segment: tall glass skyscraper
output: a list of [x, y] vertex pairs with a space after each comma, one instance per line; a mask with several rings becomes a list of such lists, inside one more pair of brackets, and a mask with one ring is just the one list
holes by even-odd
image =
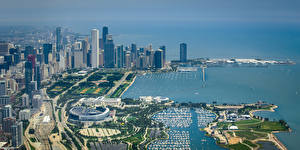
[[105, 46], [106, 41], [107, 42], [108, 28], [109, 27], [105, 26], [103, 27], [102, 36], [103, 43]]
[[108, 37], [106, 42], [104, 46], [104, 67], [107, 68], [114, 68], [114, 63], [115, 65], [114, 60], [115, 60], [114, 57], [115, 59], [114, 54], [115, 56], [114, 48], [114, 44], [112, 38], [112, 36], [110, 35], [106, 36]]
[[185, 43], [181, 43], [180, 46], [180, 61], [183, 62], [187, 62], [187, 44]]
[[58, 61], [59, 63], [60, 59], [60, 51], [61, 51], [63, 47], [62, 42], [62, 32], [61, 34], [62, 30], [61, 27], [57, 27], [56, 30], [56, 61]]

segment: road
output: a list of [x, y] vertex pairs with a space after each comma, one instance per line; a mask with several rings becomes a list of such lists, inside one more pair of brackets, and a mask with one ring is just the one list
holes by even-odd
[[127, 77], [131, 72], [126, 72], [120, 80], [115, 83], [115, 86], [110, 89], [105, 95], [105, 96], [109, 96], [114, 93], [115, 90], [125, 81]]

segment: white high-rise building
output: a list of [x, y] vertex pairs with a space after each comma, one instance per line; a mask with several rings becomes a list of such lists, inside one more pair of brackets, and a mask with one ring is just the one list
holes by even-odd
[[100, 54], [99, 49], [99, 30], [95, 29], [92, 29], [91, 33], [92, 39], [91, 47], [92, 49], [91, 63], [93, 68], [95, 68], [99, 67], [99, 52]]

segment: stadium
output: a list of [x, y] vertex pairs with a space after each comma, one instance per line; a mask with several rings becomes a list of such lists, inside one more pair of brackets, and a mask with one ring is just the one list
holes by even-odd
[[98, 107], [95, 109], [90, 108], [81, 106], [77, 106], [70, 109], [69, 114], [69, 119], [68, 117], [69, 122], [93, 122], [102, 121], [106, 119], [109, 116], [110, 112], [108, 108], [100, 107]]

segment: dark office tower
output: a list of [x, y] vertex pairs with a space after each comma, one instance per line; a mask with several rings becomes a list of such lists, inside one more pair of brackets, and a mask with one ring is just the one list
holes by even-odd
[[32, 69], [36, 68], [35, 67], [35, 55], [30, 54], [30, 55], [27, 56], [27, 60], [31, 62], [32, 66]]
[[0, 56], [3, 56], [9, 53], [9, 48], [10, 46], [8, 45], [10, 44], [4, 41], [0, 41]]
[[166, 61], [166, 46], [162, 45], [164, 46], [160, 46], [160, 48], [163, 52], [163, 67], [165, 65]]
[[83, 59], [83, 63], [86, 67], [87, 63], [87, 55], [89, 48], [88, 38], [86, 38], [86, 39], [82, 41], [82, 45]]
[[47, 64], [49, 63], [49, 53], [52, 53], [52, 44], [43, 44], [43, 49], [44, 59], [44, 63]]
[[124, 66], [124, 54], [123, 45], [119, 46], [117, 46], [116, 55], [116, 67], [119, 68], [123, 68]]
[[111, 36], [110, 35], [106, 36], [108, 37], [106, 43], [105, 41], [104, 52], [104, 67], [107, 68], [113, 68], [115, 63], [114, 62], [114, 54], [115, 56], [114, 48], [114, 44]]
[[11, 126], [12, 136], [12, 146], [15, 147], [20, 147], [23, 143], [23, 124], [20, 120], [20, 122], [15, 122], [17, 123]]
[[99, 41], [99, 49], [102, 50], [104, 49], [104, 43], [102, 38], [100, 38]]
[[131, 44], [131, 48], [132, 60], [133, 61], [137, 59], [137, 48], [136, 44]]
[[137, 68], [142, 70], [143, 68], [144, 70], [146, 65], [145, 64], [145, 59], [144, 54], [140, 54], [138, 57], [136, 66]]
[[32, 69], [32, 65], [31, 61], [26, 61], [25, 64], [25, 89], [27, 94], [30, 95], [31, 95], [31, 91], [32, 92], [30, 89], [30, 83], [32, 80], [32, 73], [33, 75]]
[[34, 76], [35, 80], [37, 83], [37, 89], [39, 90], [41, 87], [41, 74], [40, 65], [38, 62], [35, 67], [35, 69], [34, 74], [35, 72]]
[[13, 56], [10, 54], [8, 54], [4, 56], [4, 61], [6, 64], [10, 66], [13, 65]]
[[187, 44], [185, 43], [181, 43], [180, 46], [180, 61], [183, 62], [187, 62]]
[[7, 91], [6, 86], [6, 80], [0, 80], [0, 96], [6, 95], [7, 92], [6, 89]]
[[87, 65], [88, 67], [92, 67], [91, 61], [91, 57], [92, 51], [90, 50], [88, 50], [87, 57]]
[[25, 61], [27, 59], [28, 55], [33, 54], [31, 55], [35, 55], [34, 48], [31, 46], [26, 46], [25, 48], [24, 57]]
[[2, 125], [2, 130], [6, 133], [12, 133], [12, 132], [11, 128], [13, 124], [14, 125], [16, 121], [16, 119], [12, 117], [5, 117], [7, 118], [3, 118]]
[[57, 27], [56, 30], [56, 51], [59, 52], [60, 52], [60, 51], [62, 48], [62, 28], [61, 27]]
[[159, 49], [160, 50], [155, 51], [154, 58], [154, 62], [155, 68], [157, 68], [158, 69], [163, 67], [163, 51]]
[[102, 37], [104, 45], [104, 47], [106, 42], [107, 42], [108, 28], [109, 27], [104, 26], [103, 29], [102, 33]]
[[37, 54], [36, 57], [37, 62], [41, 64], [43, 63], [43, 54]]

